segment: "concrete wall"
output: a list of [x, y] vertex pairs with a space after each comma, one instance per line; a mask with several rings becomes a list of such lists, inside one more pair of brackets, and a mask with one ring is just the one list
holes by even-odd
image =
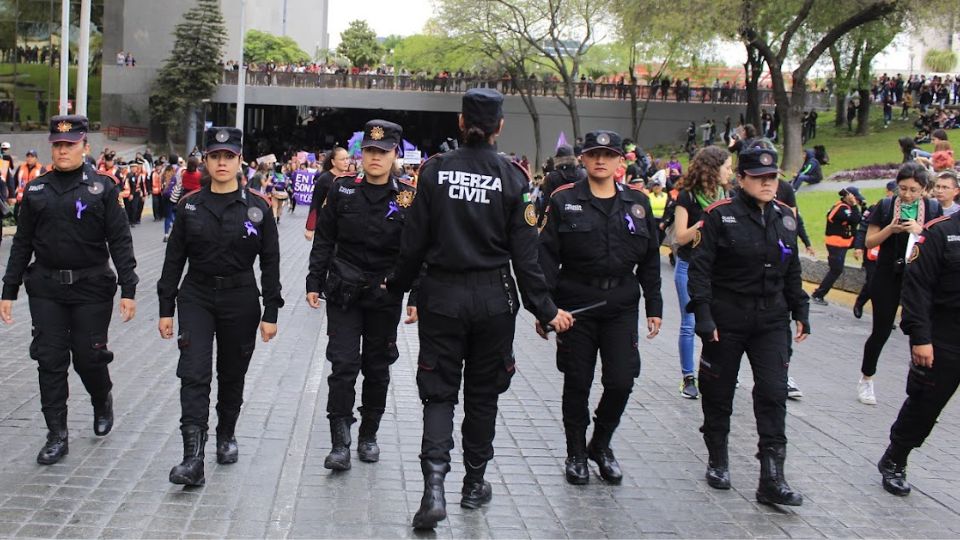
[[[247, 86], [245, 96], [247, 104], [369, 109], [459, 112], [462, 95], [427, 92], [314, 88], [259, 87]], [[651, 101], [638, 141], [641, 146], [648, 147], [660, 144], [682, 144], [685, 139], [685, 131], [690, 120], [700, 124], [707, 118], [714, 119], [721, 128], [725, 116], [730, 116], [734, 123], [743, 110], [742, 106]], [[628, 137], [631, 130], [629, 101], [582, 99], [578, 103], [582, 133], [597, 129], [611, 129]], [[532, 121], [521, 99], [516, 96], [507, 96], [504, 108], [506, 125], [499, 143], [500, 150], [526, 155], [533, 160], [535, 149]], [[573, 143], [572, 125], [567, 111], [556, 98], [536, 98], [536, 104], [541, 120], [543, 159], [552, 154], [560, 132], [564, 131], [569, 142]], [[236, 86], [220, 86], [212, 101], [222, 103], [236, 103]]]

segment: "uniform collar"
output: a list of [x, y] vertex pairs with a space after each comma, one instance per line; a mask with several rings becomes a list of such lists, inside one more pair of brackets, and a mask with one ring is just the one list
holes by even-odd
[[[236, 202], [241, 202], [246, 206], [250, 206], [250, 199], [251, 195], [247, 193], [246, 189], [241, 186], [238, 190], [226, 195], [232, 195], [231, 199], [231, 203]], [[197, 195], [197, 202], [205, 202], [206, 197], [221, 194], [214, 194], [209, 185], [202, 187], [200, 191]]]
[[[595, 198], [590, 189], [589, 184], [589, 179], [576, 181], [575, 187], [577, 194], [579, 200], [586, 201]], [[632, 202], [631, 196], [629, 188], [624, 187], [624, 185], [614, 181], [614, 185], [617, 193], [613, 196], [629, 203]]]

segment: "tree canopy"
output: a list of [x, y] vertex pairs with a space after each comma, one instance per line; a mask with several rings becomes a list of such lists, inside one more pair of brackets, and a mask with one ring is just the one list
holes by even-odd
[[246, 35], [244, 41], [243, 53], [244, 61], [250, 63], [259, 63], [272, 62], [282, 64], [290, 64], [310, 61], [310, 55], [301, 49], [294, 39], [288, 36], [277, 36], [257, 30], [249, 30]]
[[341, 41], [337, 48], [337, 52], [348, 59], [353, 66], [361, 67], [374, 65], [379, 63], [383, 54], [383, 47], [378, 43], [375, 31], [363, 20], [354, 20], [349, 23], [348, 28], [341, 33]]

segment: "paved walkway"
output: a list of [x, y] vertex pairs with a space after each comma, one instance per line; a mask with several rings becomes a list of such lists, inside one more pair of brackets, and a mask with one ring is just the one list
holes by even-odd
[[[259, 344], [247, 379], [246, 402], [238, 429], [241, 457], [237, 465], [217, 466], [208, 444], [206, 487], [186, 490], [168, 483], [166, 474], [181, 457], [175, 342], [157, 339], [155, 286], [163, 253], [160, 224], [150, 222], [134, 229], [141, 285], [137, 319], [127, 324], [115, 322], [111, 330], [117, 423], [105, 439], [92, 436], [92, 411], [76, 376], [71, 374], [71, 452], [60, 464], [42, 468], [34, 460], [44, 435], [34, 362], [26, 354], [31, 329], [25, 300], [15, 304], [15, 325], [0, 329], [0, 531], [0, 536], [59, 538], [414, 537], [409, 525], [422, 491], [418, 460], [421, 410], [415, 386], [417, 339], [415, 326], [402, 326], [387, 411], [380, 435], [383, 459], [376, 466], [355, 461], [353, 471], [333, 475], [321, 466], [330, 444], [325, 413], [327, 363], [323, 361], [326, 321], [322, 311], [312, 311], [301, 297], [309, 244], [302, 239], [303, 211], [281, 221], [286, 307], [281, 310], [279, 337], [271, 344]], [[533, 331], [531, 316], [522, 313], [516, 343], [518, 369], [511, 390], [502, 397], [494, 461], [487, 472], [495, 493], [492, 503], [480, 511], [463, 511], [458, 506], [462, 465], [458, 449], [447, 487], [450, 516], [435, 533], [436, 537], [578, 538], [593, 537], [960, 537], [960, 424], [956, 402], [948, 407], [927, 446], [914, 454], [909, 473], [916, 486], [910, 498], [898, 499], [883, 492], [874, 464], [885, 447], [887, 431], [904, 396], [907, 341], [895, 334], [881, 360], [877, 383], [878, 407], [863, 406], [854, 400], [860, 353], [870, 322], [854, 320], [846, 309], [813, 307], [813, 336], [796, 350], [792, 372], [806, 396], [789, 404], [787, 477], [806, 497], [804, 506], [795, 509], [762, 507], [753, 500], [758, 470], [748, 367], [736, 401], [731, 455], [734, 490], [712, 491], [702, 479], [706, 456], [699, 434], [700, 404], [678, 397], [677, 309], [671, 269], [663, 263], [667, 315], [661, 337], [642, 343], [643, 371], [613, 445], [627, 475], [622, 486], [606, 486], [594, 473], [589, 486], [574, 487], [564, 483], [562, 468], [565, 453], [560, 415], [561, 379], [553, 364], [554, 343], [540, 340]], [[6, 262], [10, 241], [3, 241], [0, 256]]]

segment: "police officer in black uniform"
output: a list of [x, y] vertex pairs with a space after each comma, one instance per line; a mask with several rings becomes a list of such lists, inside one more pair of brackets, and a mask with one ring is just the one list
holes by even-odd
[[[33, 327], [30, 355], [38, 364], [42, 411], [48, 428], [47, 442], [37, 456], [38, 463], [47, 465], [55, 463], [68, 453], [67, 407], [68, 389], [68, 371], [71, 361], [92, 400], [94, 412], [94, 433], [100, 437], [109, 433], [113, 425], [113, 403], [108, 366], [114, 355], [107, 349], [109, 325], [118, 284], [121, 290], [120, 312], [124, 322], [131, 320], [136, 312], [135, 292], [138, 281], [130, 231], [118, 188], [108, 176], [100, 174], [84, 162], [83, 156], [89, 122], [85, 116], [55, 116], [50, 120], [50, 138], [55, 169], [32, 181], [25, 192], [3, 285], [0, 316], [7, 325], [12, 323], [12, 304], [22, 283], [26, 285]], [[107, 265], [110, 257], [113, 261], [117, 274]]]
[[915, 448], [920, 447], [931, 432], [943, 408], [955, 393], [960, 383], [960, 260], [960, 212], [930, 221], [912, 250], [903, 281], [901, 328], [910, 338], [912, 364], [909, 369], [906, 391], [908, 395], [890, 432], [890, 443], [878, 465], [884, 489], [895, 495], [904, 496], [910, 493], [911, 487], [906, 478], [906, 468], [909, 453]]
[[[658, 228], [646, 195], [637, 189], [614, 182], [613, 176], [623, 161], [622, 140], [616, 132], [596, 131], [586, 134], [581, 157], [589, 179], [556, 188], [544, 213], [545, 221], [540, 238], [539, 261], [557, 305], [573, 310], [606, 301], [603, 306], [578, 314], [576, 323], [568, 332], [557, 335], [557, 367], [564, 373], [563, 416], [567, 444], [566, 479], [570, 484], [585, 484], [589, 481], [588, 457], [597, 463], [602, 478], [616, 485], [622, 481], [622, 471], [610, 447], [610, 442], [631, 394], [635, 378], [639, 376], [641, 360], [638, 350], [638, 305], [643, 287], [649, 339], [657, 336], [661, 325], [662, 309]], [[595, 413], [593, 435], [588, 447], [585, 434], [589, 421], [588, 401], [599, 350], [602, 361], [603, 393]], [[546, 339], [546, 334], [538, 322], [538, 332]]]
[[[350, 470], [351, 426], [356, 420], [353, 414], [356, 378], [362, 370], [364, 376], [360, 410], [361, 420], [357, 449], [360, 461], [378, 462], [380, 451], [376, 441], [376, 435], [385, 406], [390, 377], [390, 367], [399, 357], [396, 340], [401, 311], [402, 295], [383, 290], [380, 285], [396, 263], [406, 216], [414, 200], [416, 189], [412, 184], [391, 174], [402, 138], [402, 126], [382, 120], [370, 120], [364, 127], [362, 143], [363, 173], [336, 178], [320, 209], [306, 284], [308, 304], [314, 308], [320, 307], [320, 292], [324, 293], [327, 303], [328, 337], [327, 358], [331, 363], [327, 409], [333, 447], [325, 462], [326, 469]], [[408, 324], [416, 320], [415, 299], [408, 306]]]
[[709, 454], [706, 476], [709, 486], [719, 489], [730, 489], [727, 442], [734, 395], [741, 358], [745, 351], [751, 364], [755, 382], [753, 397], [759, 439], [760, 481], [756, 495], [758, 502], [769, 504], [800, 505], [803, 497], [786, 484], [783, 469], [786, 451], [785, 421], [789, 359], [790, 318], [798, 322], [794, 341], [802, 342], [811, 331], [808, 319], [809, 299], [801, 286], [801, 269], [798, 255], [797, 220], [791, 208], [775, 200], [779, 170], [775, 150], [762, 147], [749, 147], [739, 154], [738, 179], [741, 189], [737, 197], [720, 201], [707, 208], [702, 227], [694, 238], [688, 285], [691, 301], [687, 308], [696, 318], [695, 330], [703, 342], [699, 379], [704, 419], [701, 429]]
[[418, 300], [420, 352], [417, 381], [424, 408], [424, 428], [420, 458], [425, 485], [422, 503], [413, 520], [414, 528], [432, 528], [447, 516], [443, 482], [450, 467], [454, 412], [463, 376], [465, 418], [462, 426], [465, 473], [461, 507], [474, 509], [491, 500], [491, 485], [483, 479], [487, 463], [492, 457], [498, 396], [508, 389], [515, 367], [512, 345], [519, 302], [510, 267], [511, 260], [527, 308], [545, 325], [549, 324], [562, 333], [573, 323], [570, 314], [555, 307], [537, 261], [537, 214], [528, 192], [528, 178], [522, 169], [496, 153], [494, 143], [503, 126], [502, 95], [493, 89], [473, 89], [464, 94], [459, 124], [465, 143], [459, 149], [433, 157], [424, 164], [419, 177], [417, 197], [406, 220], [400, 257], [395, 275], [387, 279], [387, 289], [398, 294], [411, 288], [425, 261], [428, 267], [420, 285]]
[[[237, 175], [241, 165], [242, 132], [236, 128], [212, 127], [206, 131], [204, 166], [210, 182], [180, 199], [158, 287], [160, 316], [159, 331], [163, 339], [172, 339], [174, 308], [179, 307], [179, 333], [177, 337], [180, 356], [177, 373], [181, 381], [181, 430], [184, 448], [184, 460], [170, 471], [169, 479], [173, 484], [204, 485], [204, 448], [207, 437], [214, 340], [216, 344], [216, 369], [218, 382], [216, 444], [217, 462], [221, 464], [235, 463], [239, 456], [234, 432], [243, 400], [244, 378], [254, 350], [258, 323], [262, 340], [267, 343], [276, 335], [278, 310], [282, 305], [279, 263], [279, 239], [269, 202], [256, 193], [239, 186]], [[264, 312], [261, 318], [260, 301], [253, 265], [259, 255]], [[184, 266], [189, 261], [189, 270], [180, 284]]]

